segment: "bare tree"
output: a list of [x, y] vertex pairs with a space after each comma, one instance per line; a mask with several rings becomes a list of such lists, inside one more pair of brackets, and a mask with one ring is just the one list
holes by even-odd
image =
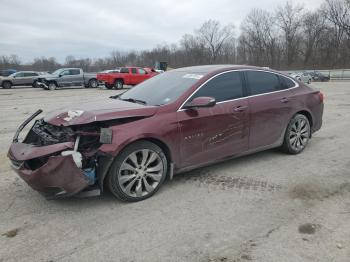
[[314, 51], [318, 44], [322, 35], [326, 30], [326, 22], [324, 17], [321, 12], [321, 11], [318, 10], [314, 12], [306, 12], [303, 18], [303, 35], [304, 49], [302, 49], [302, 51], [304, 58], [303, 64], [307, 66], [314, 53]]
[[241, 43], [245, 42], [244, 43], [246, 47], [246, 51], [249, 55], [248, 54], [248, 58], [249, 63], [262, 66], [266, 65], [273, 66], [277, 65], [277, 59], [279, 51], [279, 45], [278, 36], [275, 24], [275, 20], [273, 16], [267, 11], [259, 9], [253, 9], [247, 16], [243, 22], [241, 27], [243, 38], [241, 38]]
[[326, 11], [325, 13], [327, 17], [331, 22], [340, 27], [344, 30], [346, 34], [350, 37], [350, 0], [326, 0]]
[[285, 5], [277, 8], [276, 12], [276, 16], [279, 22], [278, 24], [283, 32], [286, 61], [287, 66], [290, 67], [297, 58], [298, 53], [299, 49], [300, 31], [302, 24], [302, 19], [303, 7], [299, 5], [294, 5], [288, 1]]
[[231, 41], [234, 37], [234, 27], [232, 24], [221, 27], [220, 22], [215, 20], [209, 20], [204, 22], [202, 26], [197, 31], [199, 39], [203, 42], [205, 47], [209, 49], [211, 57], [211, 63], [216, 62], [217, 58], [219, 55], [223, 47], [226, 43]]

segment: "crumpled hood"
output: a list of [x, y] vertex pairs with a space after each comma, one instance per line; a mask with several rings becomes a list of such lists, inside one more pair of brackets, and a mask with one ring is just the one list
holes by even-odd
[[139, 104], [124, 101], [116, 99], [110, 99], [110, 100], [99, 102], [86, 103], [55, 111], [51, 112], [45, 116], [44, 121], [53, 125], [60, 126], [60, 125], [65, 126], [78, 125], [110, 120], [126, 118], [133, 117], [148, 117], [154, 115], [159, 107], [151, 106], [146, 106]]

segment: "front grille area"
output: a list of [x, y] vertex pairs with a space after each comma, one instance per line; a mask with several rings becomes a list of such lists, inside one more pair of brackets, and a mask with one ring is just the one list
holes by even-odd
[[74, 141], [74, 131], [69, 127], [59, 126], [55, 126], [45, 122], [42, 118], [41, 120], [37, 120], [34, 124], [32, 128], [29, 132], [24, 142], [25, 143], [40, 146], [50, 145], [65, 142]]

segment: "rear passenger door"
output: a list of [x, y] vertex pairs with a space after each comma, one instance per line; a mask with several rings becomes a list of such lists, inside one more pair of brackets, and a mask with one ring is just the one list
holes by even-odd
[[[245, 76], [250, 96], [248, 100], [250, 111], [250, 129], [249, 148], [251, 150], [274, 145], [278, 145], [283, 139], [285, 130], [293, 112], [294, 103], [293, 94], [288, 86], [283, 82], [279, 75], [278, 75], [271, 72], [250, 70], [245, 72]], [[289, 80], [291, 83], [296, 85], [295, 81]]]
[[70, 69], [71, 85], [76, 86], [82, 86], [84, 82], [83, 75], [80, 69]]

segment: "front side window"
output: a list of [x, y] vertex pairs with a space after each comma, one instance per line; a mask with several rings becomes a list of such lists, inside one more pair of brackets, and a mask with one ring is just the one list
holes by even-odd
[[129, 73], [129, 69], [127, 68], [121, 68], [120, 71], [120, 73]]
[[14, 76], [19, 77], [24, 77], [24, 73], [22, 72], [17, 72], [19, 73], [15, 73]]
[[69, 75], [70, 75], [70, 71], [69, 70], [65, 70], [61, 72], [60, 75], [64, 76]]
[[248, 82], [249, 83], [250, 95], [255, 95], [267, 93], [275, 91], [280, 90], [280, 83], [277, 75], [276, 74], [260, 71], [246, 71], [246, 74]]
[[190, 101], [197, 97], [215, 97], [216, 102], [220, 102], [239, 98], [243, 97], [243, 87], [241, 77], [239, 72], [228, 72], [215, 77], [208, 82], [204, 85], [192, 96]]
[[133, 74], [137, 74], [137, 69], [135, 68], [131, 68], [132, 75]]

